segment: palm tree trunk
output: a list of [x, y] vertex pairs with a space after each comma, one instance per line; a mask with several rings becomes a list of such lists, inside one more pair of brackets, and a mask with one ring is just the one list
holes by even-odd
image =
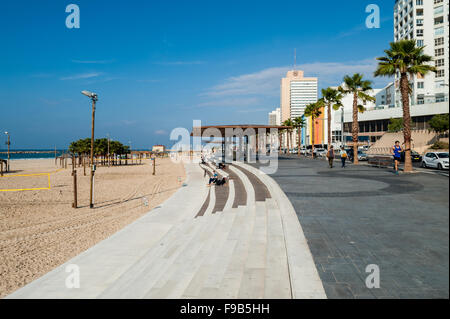
[[292, 129], [289, 133], [290, 140], [290, 144], [293, 149], [294, 147], [293, 136], [292, 132], [293, 133]]
[[282, 133], [280, 133], [278, 134], [279, 142], [279, 153], [281, 153], [282, 147]]
[[400, 80], [400, 86], [402, 98], [403, 110], [403, 121], [404, 127], [403, 129], [405, 149], [405, 155], [404, 172], [409, 172], [413, 171], [411, 155], [411, 122], [409, 102], [409, 83], [408, 78], [406, 73], [402, 73]]
[[290, 145], [289, 142], [289, 131], [286, 131], [286, 141], [288, 152], [288, 156], [289, 154]]
[[298, 146], [298, 157], [300, 157], [301, 140], [301, 129], [299, 126], [297, 129]]
[[315, 129], [315, 124], [314, 126], [315, 119], [316, 118], [312, 117], [312, 134], [311, 138], [312, 136], [311, 142], [312, 140], [312, 148], [311, 150], [312, 158], [314, 158], [314, 152], [315, 136], [314, 137]]
[[354, 159], [353, 163], [356, 165], [359, 163], [358, 158], [358, 135], [359, 131], [358, 116], [358, 112], [357, 95], [358, 94], [354, 93], [353, 102], [353, 118], [352, 129], [353, 149], [353, 159]]
[[331, 103], [329, 103], [328, 106], [327, 114], [328, 118], [327, 117], [328, 140], [328, 149], [330, 149], [331, 141]]

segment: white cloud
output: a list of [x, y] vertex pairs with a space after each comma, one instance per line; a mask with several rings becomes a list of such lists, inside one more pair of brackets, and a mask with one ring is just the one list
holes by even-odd
[[157, 135], [168, 135], [168, 132], [164, 130], [156, 130], [154, 133]]
[[172, 66], [189, 65], [198, 65], [206, 63], [203, 61], [173, 61], [171, 62], [154, 62], [154, 64], [161, 65]]
[[86, 73], [80, 74], [64, 77], [61, 78], [61, 80], [70, 80], [85, 79], [97, 77], [101, 75], [101, 73], [91, 72], [93, 73]]
[[204, 96], [228, 96], [237, 95], [260, 94], [266, 95], [269, 94], [276, 94], [276, 90], [279, 89], [281, 76], [282, 78], [289, 69], [288, 67], [273, 67], [256, 72], [229, 78], [225, 80], [223, 84], [216, 85], [201, 95]]
[[[292, 67], [286, 66], [268, 68], [252, 73], [245, 74], [228, 78], [221, 83], [210, 88], [205, 92], [199, 95], [207, 100], [199, 104], [199, 106], [260, 106], [263, 99], [271, 99], [278, 98], [280, 94], [280, 81]], [[344, 76], [356, 73], [363, 73], [367, 79], [374, 80], [373, 73], [376, 69], [377, 61], [373, 58], [356, 61], [340, 62], [317, 62], [298, 65], [297, 69], [304, 71], [305, 77], [317, 77], [319, 82], [319, 87], [337, 86], [341, 84]], [[389, 82], [389, 79], [375, 79], [373, 87], [380, 87]]]
[[259, 99], [256, 97], [249, 97], [247, 98], [222, 98], [204, 102], [197, 105], [197, 106], [202, 107], [208, 107], [206, 106], [213, 107], [231, 107], [235, 106], [236, 107], [249, 106], [254, 105], [259, 103]]
[[108, 64], [114, 62], [115, 60], [111, 59], [113, 60], [72, 60], [73, 63], [84, 64]]

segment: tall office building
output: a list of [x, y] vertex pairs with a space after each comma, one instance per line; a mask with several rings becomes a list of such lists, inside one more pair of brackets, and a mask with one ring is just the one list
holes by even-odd
[[[394, 7], [394, 40], [398, 41], [402, 39], [415, 39], [418, 46], [425, 46], [424, 53], [434, 58], [434, 63], [438, 70], [437, 73], [432, 72], [424, 77], [416, 76], [411, 81], [411, 86], [413, 89], [411, 96], [411, 105], [421, 104], [425, 104], [448, 101], [449, 67], [449, 0], [396, 0]], [[399, 82], [397, 77], [395, 82], [396, 92], [396, 106], [401, 106], [401, 95], [399, 91]]]
[[304, 72], [299, 70], [291, 70], [293, 71], [288, 71], [286, 77], [281, 79], [281, 104], [282, 122], [290, 118], [292, 119], [303, 115], [306, 105], [316, 102], [318, 98], [317, 96], [318, 92], [318, 82], [317, 78], [304, 78]]

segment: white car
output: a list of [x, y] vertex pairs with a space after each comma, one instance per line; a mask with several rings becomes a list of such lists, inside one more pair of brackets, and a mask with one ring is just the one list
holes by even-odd
[[427, 167], [437, 168], [442, 170], [443, 169], [449, 169], [449, 153], [447, 152], [428, 152], [430, 153], [426, 153], [422, 160], [422, 167], [426, 168]]
[[327, 153], [327, 152], [328, 151], [323, 148], [318, 148], [314, 149], [314, 151], [315, 155], [321, 157], [325, 157]]

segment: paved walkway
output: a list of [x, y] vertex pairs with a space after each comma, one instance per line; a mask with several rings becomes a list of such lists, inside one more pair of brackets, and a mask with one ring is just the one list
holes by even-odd
[[[208, 173], [212, 173], [212, 167], [195, 164], [186, 164], [187, 182], [169, 200], [117, 233], [64, 264], [12, 294], [8, 298], [312, 298], [325, 298], [325, 292], [301, 227], [292, 205], [276, 183], [270, 177], [261, 174], [252, 166], [236, 163], [224, 171], [218, 170], [219, 174], [231, 178], [231, 182], [225, 186], [207, 187]], [[80, 288], [66, 288], [66, 279], [74, 274], [65, 271], [69, 265], [79, 266]]]
[[[285, 192], [293, 205], [303, 229], [328, 298], [449, 298], [449, 181], [447, 177], [422, 173], [393, 175], [391, 170], [361, 166], [350, 166], [342, 170], [338, 162], [335, 168], [329, 169], [326, 161], [292, 157], [280, 158], [278, 172], [271, 175]], [[365, 284], [365, 280], [368, 275], [365, 271], [368, 264], [377, 264], [380, 270], [380, 289], [368, 289]]]

